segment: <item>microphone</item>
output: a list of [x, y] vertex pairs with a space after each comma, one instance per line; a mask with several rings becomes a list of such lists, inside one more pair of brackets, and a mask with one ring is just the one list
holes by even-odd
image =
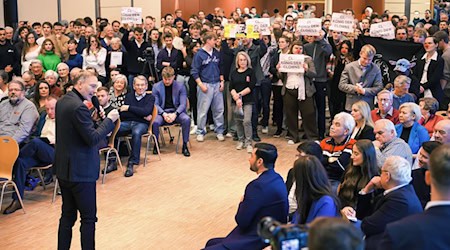
[[102, 107], [100, 105], [98, 98], [94, 95], [93, 97], [92, 95], [91, 101], [95, 109], [96, 109], [101, 120], [104, 120], [103, 117], [100, 116], [100, 113], [104, 111]]

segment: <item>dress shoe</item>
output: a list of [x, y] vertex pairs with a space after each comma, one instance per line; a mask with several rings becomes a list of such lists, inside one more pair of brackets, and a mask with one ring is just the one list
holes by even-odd
[[109, 162], [107, 167], [106, 168], [106, 174], [108, 174], [109, 173], [117, 170], [117, 162], [115, 161], [113, 162]]
[[183, 145], [182, 150], [182, 154], [186, 157], [190, 157], [190, 153], [188, 149], [187, 145]]
[[252, 136], [252, 140], [256, 142], [260, 142], [261, 141], [260, 137], [256, 134]]
[[[153, 149], [153, 154], [156, 155], [158, 154], [158, 150], [156, 146], [154, 146]], [[158, 145], [159, 147], [159, 144]]]
[[128, 164], [126, 171], [124, 175], [125, 177], [129, 177], [133, 176], [134, 172], [133, 174], [133, 164]]
[[13, 213], [17, 210], [22, 208], [22, 207], [19, 201], [17, 200], [13, 200], [11, 204], [5, 209], [3, 213], [5, 214], [9, 214]]

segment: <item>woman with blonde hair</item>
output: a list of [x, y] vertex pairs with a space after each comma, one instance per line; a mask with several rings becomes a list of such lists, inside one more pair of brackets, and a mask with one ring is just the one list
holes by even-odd
[[236, 67], [230, 74], [230, 91], [232, 98], [232, 108], [234, 112], [234, 116], [236, 123], [237, 136], [239, 141], [236, 149], [240, 150], [246, 147], [247, 153], [252, 153], [253, 149], [252, 144], [252, 134], [253, 134], [251, 121], [252, 113], [252, 108], [254, 101], [253, 95], [251, 93], [255, 87], [256, 77], [251, 65], [251, 61], [249, 55], [245, 52], [242, 51], [237, 54], [235, 63]]
[[351, 136], [351, 138], [356, 140], [367, 139], [372, 141], [375, 140], [374, 129], [374, 123], [372, 119], [371, 114], [370, 106], [364, 101], [357, 101], [352, 105], [352, 109], [351, 114], [355, 121], [356, 125]]
[[124, 74], [119, 74], [113, 78], [112, 81], [112, 85], [109, 92], [111, 104], [111, 106], [117, 109], [118, 109], [124, 104], [125, 100], [125, 96], [127, 92], [127, 87], [128, 83], [127, 78]]
[[401, 123], [395, 126], [397, 134], [397, 137], [403, 139], [410, 147], [413, 154], [417, 154], [423, 142], [429, 141], [430, 137], [429, 138], [428, 131], [423, 126], [418, 123], [422, 116], [420, 107], [416, 103], [408, 102], [401, 105], [399, 109], [399, 122]]

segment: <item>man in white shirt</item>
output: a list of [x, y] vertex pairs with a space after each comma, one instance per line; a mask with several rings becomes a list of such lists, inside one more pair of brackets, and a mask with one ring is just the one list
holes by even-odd
[[[23, 147], [20, 150], [19, 156], [15, 163], [13, 173], [13, 179], [16, 184], [21, 197], [23, 198], [26, 178], [26, 174], [30, 168], [40, 166], [46, 166], [53, 163], [54, 158], [55, 130], [55, 108], [57, 100], [51, 96], [46, 101], [46, 115], [42, 116], [39, 123], [37, 132], [40, 136], [34, 139]], [[4, 210], [3, 214], [10, 214], [21, 208], [21, 205], [17, 196], [14, 192], [12, 198], [13, 199], [12, 203]], [[39, 124], [43, 124], [42, 128]]]
[[447, 229], [450, 222], [450, 145], [443, 145], [433, 151], [430, 157], [430, 168], [425, 174], [425, 180], [427, 184], [431, 186], [431, 201], [428, 202], [423, 213], [408, 217], [388, 225], [386, 229], [379, 249], [447, 249], [450, 244], [450, 231]]

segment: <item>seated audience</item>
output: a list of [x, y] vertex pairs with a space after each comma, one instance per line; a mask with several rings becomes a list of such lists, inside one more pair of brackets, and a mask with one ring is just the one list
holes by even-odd
[[37, 60], [31, 60], [30, 65], [30, 70], [33, 74], [37, 82], [41, 80], [44, 80], [45, 76], [44, 75], [44, 71], [43, 66], [41, 61], [36, 59]]
[[295, 162], [293, 171], [295, 182], [295, 196], [297, 200], [297, 212], [293, 215], [292, 223], [299, 224], [304, 224], [311, 223], [316, 218], [325, 216], [326, 217], [335, 217], [339, 216], [339, 212], [340, 204], [338, 199], [333, 191], [329, 181], [320, 161], [315, 156], [300, 156]]
[[394, 124], [398, 124], [399, 122], [398, 118], [399, 114], [398, 110], [393, 108], [393, 93], [387, 90], [383, 90], [378, 93], [377, 98], [378, 107], [371, 111], [372, 120], [375, 122], [380, 119], [387, 119], [394, 123]]
[[70, 81], [69, 72], [69, 66], [65, 63], [59, 63], [57, 67], [57, 72], [59, 76], [57, 83], [57, 85], [61, 88], [59, 89], [64, 89], [66, 84], [67, 85]]
[[[46, 166], [53, 163], [54, 159], [55, 132], [55, 107], [57, 101], [55, 97], [48, 97], [45, 104], [46, 112], [41, 117], [42, 122], [39, 122], [37, 130], [38, 137], [32, 140], [20, 149], [19, 155], [14, 165], [13, 174], [13, 180], [16, 184], [21, 198], [24, 198], [24, 194], [26, 178], [27, 173], [30, 168], [40, 166]], [[21, 208], [22, 208], [17, 195], [14, 191], [11, 204], [4, 210], [3, 214], [10, 214]]]
[[4, 70], [0, 70], [0, 100], [4, 98], [8, 98], [8, 81], [9, 77], [7, 72]]
[[411, 78], [408, 77], [404, 75], [398, 75], [394, 80], [393, 101], [393, 108], [398, 110], [400, 106], [404, 103], [409, 102], [415, 102], [415, 101], [412, 95], [408, 93], [410, 86], [411, 82]]
[[324, 161], [324, 166], [328, 175], [332, 188], [334, 194], [337, 194], [336, 190], [341, 180], [345, 170], [349, 163], [352, 152], [353, 144], [357, 141], [351, 138], [351, 134], [355, 126], [355, 122], [349, 113], [342, 112], [335, 115], [330, 128], [330, 136], [321, 141], [320, 145], [323, 151]]
[[435, 125], [434, 130], [433, 136], [434, 140], [443, 144], [447, 144], [450, 143], [450, 120], [446, 119], [445, 119], [443, 120], [442, 120]]
[[[158, 141], [159, 135], [160, 127], [164, 125], [168, 125], [176, 123], [181, 125], [183, 139], [182, 154], [187, 157], [189, 157], [190, 153], [187, 145], [189, 140], [190, 124], [191, 121], [186, 112], [187, 96], [186, 89], [183, 83], [174, 81], [175, 75], [175, 70], [169, 66], [163, 69], [161, 73], [162, 77], [162, 81], [158, 82], [153, 86], [152, 93], [155, 99], [155, 103], [158, 113], [154, 120], [152, 130]], [[152, 153], [157, 154], [159, 149], [156, 144]]]
[[35, 85], [35, 94], [32, 100], [32, 101], [36, 107], [39, 114], [42, 114], [44, 110], [45, 112], [46, 106], [45, 108], [46, 101], [50, 95], [50, 86], [47, 82], [43, 81]]
[[417, 104], [410, 102], [401, 105], [399, 111], [400, 111], [399, 118], [400, 124], [395, 126], [396, 130], [397, 136], [407, 142], [410, 147], [413, 154], [417, 154], [417, 153], [423, 142], [429, 141], [429, 136], [427, 130], [423, 126], [418, 123], [421, 117], [420, 107]]
[[371, 202], [373, 197], [368, 195], [364, 196], [359, 196], [359, 191], [363, 189], [369, 182], [372, 178], [379, 175], [379, 169], [377, 165], [376, 154], [375, 149], [372, 142], [368, 140], [360, 140], [354, 144], [350, 163], [346, 170], [341, 184], [338, 189], [338, 196], [340, 200], [342, 209], [342, 214], [353, 218], [362, 219], [370, 214], [371, 210], [363, 210], [364, 206], [363, 202]]
[[110, 96], [111, 104], [113, 107], [119, 109], [123, 104], [124, 106], [125, 97], [127, 93], [128, 83], [127, 77], [125, 75], [119, 74], [112, 79], [112, 87], [111, 87], [109, 92]]
[[315, 220], [311, 223], [308, 232], [308, 249], [315, 250], [331, 250], [335, 249], [344, 250], [364, 250], [364, 242], [362, 233], [355, 227], [346, 221], [342, 219], [338, 218], [329, 218], [323, 217]]
[[434, 150], [430, 157], [429, 169], [425, 174], [425, 180], [427, 184], [431, 186], [431, 201], [426, 204], [425, 212], [410, 216], [387, 225], [379, 249], [442, 249], [447, 249], [450, 245], [450, 230], [448, 230], [449, 225], [450, 211], [450, 147], [447, 145], [443, 145]]
[[435, 125], [440, 121], [444, 119], [442, 116], [436, 115], [436, 111], [439, 109], [439, 105], [438, 101], [434, 98], [430, 97], [424, 97], [419, 100], [419, 104], [421, 111], [421, 116], [422, 116], [418, 123], [426, 128], [430, 137], [431, 138], [433, 134]]
[[387, 224], [393, 222], [397, 221], [405, 217], [422, 212], [423, 210], [411, 184], [411, 164], [406, 160], [399, 156], [389, 156], [381, 169], [381, 175], [373, 177], [366, 186], [360, 193], [362, 195], [368, 195], [376, 189], [382, 189], [385, 191], [378, 196], [374, 206], [373, 213], [362, 220], [361, 229], [365, 235], [366, 249], [377, 249], [378, 245], [381, 241], [382, 234], [385, 230]]
[[61, 89], [57, 84], [58, 79], [58, 75], [56, 72], [52, 70], [49, 70], [45, 72], [45, 81], [49, 84], [50, 88], [50, 95], [53, 95], [59, 98], [60, 97], [64, 94], [63, 93]]
[[434, 141], [430, 141], [422, 144], [422, 146], [419, 150], [417, 160], [419, 168], [412, 170], [412, 184], [419, 199], [421, 203], [423, 208], [425, 208], [426, 203], [430, 201], [430, 186], [425, 183], [425, 174], [429, 167], [430, 155], [435, 149], [441, 145], [441, 143]]
[[287, 223], [288, 207], [287, 192], [282, 177], [274, 171], [275, 163], [278, 156], [276, 147], [270, 144], [264, 143], [257, 143], [254, 147], [253, 151], [249, 160], [250, 166], [250, 170], [258, 174], [258, 178], [249, 183], [245, 189], [245, 193], [239, 205], [235, 218], [237, 225], [225, 238], [218, 238], [210, 239], [206, 244], [205, 249], [261, 249], [269, 245], [263, 242], [257, 233], [257, 226], [261, 219], [266, 216], [270, 216], [282, 223]]
[[25, 98], [25, 89], [24, 84], [21, 78], [13, 78], [8, 85], [8, 99], [0, 102], [0, 136], [11, 136], [18, 144], [22, 144], [30, 135], [39, 115], [35, 106], [32, 102]]
[[373, 143], [375, 147], [377, 156], [377, 164], [380, 169], [387, 157], [392, 156], [400, 156], [404, 158], [412, 165], [412, 153], [411, 149], [407, 143], [403, 140], [397, 137], [397, 133], [394, 124], [390, 120], [382, 119], [375, 122], [374, 132], [376, 140]]
[[[26, 71], [22, 74], [22, 78], [25, 84], [25, 96], [26, 98], [31, 100], [34, 97], [35, 93], [35, 89], [36, 81], [34, 75], [31, 71]], [[2, 78], [2, 74], [0, 70], [0, 78]], [[5, 72], [5, 76], [7, 77], [7, 75]]]
[[355, 121], [356, 125], [350, 137], [356, 140], [367, 139], [372, 141], [376, 139], [375, 138], [373, 131], [374, 124], [372, 120], [371, 114], [370, 107], [365, 101], [357, 101], [352, 105], [352, 109], [351, 114]]
[[118, 132], [118, 136], [126, 135], [131, 133], [131, 153], [128, 162], [127, 169], [125, 173], [125, 177], [129, 177], [133, 176], [134, 170], [134, 165], [139, 165], [141, 148], [142, 135], [148, 132], [149, 122], [151, 119], [152, 112], [154, 107], [155, 98], [151, 94], [147, 94], [146, 91], [148, 87], [148, 83], [146, 77], [142, 76], [136, 76], [133, 83], [134, 92], [128, 93], [125, 98], [124, 104], [120, 108], [120, 113], [121, 125]]

